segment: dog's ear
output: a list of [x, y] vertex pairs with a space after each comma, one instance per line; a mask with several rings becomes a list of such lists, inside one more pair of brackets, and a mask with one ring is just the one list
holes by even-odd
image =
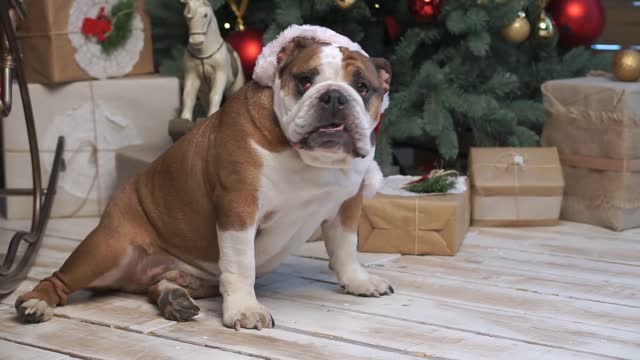
[[277, 61], [278, 67], [281, 67], [291, 59], [299, 52], [304, 49], [312, 46], [315, 42], [314, 40], [306, 38], [300, 37], [296, 37], [281, 49], [277, 56]]
[[384, 94], [388, 93], [390, 88], [391, 76], [392, 72], [390, 63], [386, 59], [382, 58], [370, 58], [376, 68], [378, 72], [379, 79], [383, 84]]

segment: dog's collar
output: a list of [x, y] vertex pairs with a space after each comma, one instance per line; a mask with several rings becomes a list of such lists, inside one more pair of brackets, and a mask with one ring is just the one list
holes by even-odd
[[[186, 48], [187, 52], [194, 58], [195, 58], [199, 60], [204, 60], [210, 58], [219, 52], [222, 48], [225, 43], [224, 39], [220, 44], [217, 49], [214, 50], [211, 54], [203, 56], [200, 56], [196, 54], [191, 50], [189, 45]], [[197, 33], [192, 33], [195, 34]]]

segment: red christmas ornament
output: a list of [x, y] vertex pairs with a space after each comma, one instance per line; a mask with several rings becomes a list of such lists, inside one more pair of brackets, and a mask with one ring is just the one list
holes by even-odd
[[414, 19], [418, 22], [423, 23], [430, 22], [436, 19], [439, 15], [441, 10], [442, 4], [442, 0], [409, 0], [409, 6], [410, 10], [413, 15]]
[[246, 79], [250, 79], [252, 75], [257, 59], [262, 50], [263, 45], [262, 40], [264, 30], [254, 29], [246, 29], [242, 31], [235, 31], [229, 34], [225, 39], [234, 49], [238, 53]]
[[600, 0], [552, 0], [547, 9], [556, 25], [559, 33], [559, 46], [566, 48], [570, 48], [583, 45], [590, 45], [599, 37], [603, 30], [605, 25], [605, 12]]
[[402, 29], [401, 25], [396, 17], [392, 15], [384, 15], [384, 23], [386, 31], [388, 38], [393, 41], [396, 41], [401, 37]]
[[81, 31], [85, 36], [90, 37], [95, 37], [101, 42], [105, 41], [107, 34], [111, 32], [112, 26], [112, 22], [110, 18], [105, 15], [105, 7], [101, 7], [98, 14], [96, 18], [85, 17], [81, 27]]

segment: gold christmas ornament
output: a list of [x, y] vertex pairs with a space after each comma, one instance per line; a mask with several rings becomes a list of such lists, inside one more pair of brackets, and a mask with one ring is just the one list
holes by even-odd
[[336, 5], [343, 9], [347, 9], [354, 5], [355, 4], [357, 0], [336, 0]]
[[520, 43], [527, 39], [530, 33], [530, 24], [526, 17], [524, 11], [519, 11], [518, 16], [512, 23], [504, 27], [502, 31], [503, 36], [508, 42], [516, 44]]
[[621, 50], [616, 53], [614, 57], [612, 66], [613, 73], [618, 80], [623, 81], [637, 81], [640, 77], [640, 52], [630, 49], [625, 50]]
[[554, 25], [552, 21], [547, 15], [545, 11], [543, 10], [540, 15], [540, 18], [536, 26], [537, 28], [537, 33], [538, 37], [545, 39], [551, 38], [555, 35], [555, 30]]

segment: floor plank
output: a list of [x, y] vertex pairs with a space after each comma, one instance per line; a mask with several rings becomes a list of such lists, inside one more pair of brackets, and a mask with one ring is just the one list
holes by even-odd
[[[259, 332], [248, 330], [239, 333], [222, 326], [219, 311], [205, 311], [220, 306], [219, 300], [209, 300], [199, 301], [203, 309], [202, 314], [194, 321], [182, 324], [160, 318], [156, 306], [145, 301], [144, 297], [127, 294], [114, 294], [79, 300], [72, 299], [68, 305], [56, 308], [55, 313], [56, 317], [62, 317], [120, 329], [156, 335], [164, 338], [184, 341], [194, 344], [211, 346], [240, 352], [284, 359], [300, 359], [299, 355], [314, 348], [316, 353], [314, 358], [331, 359], [338, 357], [358, 359], [372, 358], [383, 359], [391, 357], [400, 359], [413, 357], [399, 349], [390, 349], [391, 352], [368, 345], [363, 346], [346, 342], [285, 329], [266, 330]], [[33, 285], [25, 283], [24, 288]], [[209, 304], [205, 308], [202, 304]]]
[[589, 259], [583, 259], [547, 253], [534, 253], [516, 249], [509, 249], [470, 244], [466, 244], [461, 252], [456, 255], [456, 261], [464, 261], [476, 263], [482, 266], [498, 266], [502, 268], [540, 274], [548, 274], [572, 278], [582, 279], [586, 282], [594, 280], [606, 282], [623, 284], [634, 287], [640, 286], [638, 279], [640, 269], [633, 265], [605, 262]]
[[[589, 347], [579, 352], [571, 351], [545, 344], [538, 345], [520, 341], [495, 337], [494, 334], [479, 334], [474, 331], [452, 329], [373, 315], [351, 312], [348, 304], [344, 310], [335, 309], [319, 304], [305, 304], [306, 298], [297, 296], [297, 290], [292, 293], [280, 291], [275, 298], [264, 297], [274, 290], [267, 287], [265, 291], [259, 289], [259, 296], [264, 305], [271, 310], [279, 325], [298, 331], [302, 331], [323, 336], [340, 337], [350, 342], [365, 342], [408, 352], [417, 352], [445, 358], [464, 358], [471, 352], [474, 358], [508, 358], [522, 351], [520, 358], [535, 358], [544, 354], [554, 354], [562, 358], [583, 358], [589, 354]], [[102, 296], [80, 301], [72, 299], [71, 304], [56, 309], [56, 315], [139, 332], [151, 332], [159, 334], [171, 333], [170, 338], [184, 340], [183, 335], [177, 334], [169, 326], [176, 323], [160, 318], [155, 307], [139, 296], [120, 294], [108, 296]], [[217, 320], [207, 320], [207, 326], [224, 331], [220, 324], [220, 299], [197, 301], [204, 311]], [[324, 289], [327, 296], [334, 296], [346, 301], [360, 299], [355, 297], [336, 293], [336, 285], [331, 289]], [[617, 344], [619, 340], [606, 338], [611, 343], [610, 348], [622, 351], [631, 351], [628, 346]], [[296, 284], [296, 279], [291, 277], [285, 284]], [[227, 339], [225, 345], [241, 346]], [[210, 346], [220, 339], [216, 336]], [[24, 288], [34, 285], [24, 283]], [[512, 316], [504, 321], [514, 321]], [[326, 284], [317, 283], [322, 289]], [[452, 343], [465, 345], [451, 346]], [[241, 350], [242, 346], [231, 349]], [[418, 306], [425, 302], [417, 301]], [[293, 352], [286, 356], [295, 356]]]
[[[391, 282], [399, 293], [458, 304], [462, 304], [511, 312], [589, 324], [605, 327], [610, 327], [622, 330], [640, 331], [637, 326], [640, 322], [640, 308], [571, 299], [563, 299], [558, 297], [505, 288], [495, 287], [449, 279], [443, 279], [426, 275], [422, 276], [408, 276], [402, 273], [387, 271], [383, 268], [371, 268], [371, 272], [384, 277]], [[335, 282], [335, 275], [327, 269], [326, 262], [318, 260], [306, 259], [290, 270], [300, 276], [318, 280]], [[296, 260], [291, 258], [286, 264], [294, 264]]]
[[[365, 343], [370, 343], [391, 348], [426, 354], [432, 356], [456, 359], [539, 359], [543, 356], [568, 359], [570, 358], [581, 359], [588, 357], [585, 353], [580, 353], [476, 334], [388, 318], [329, 308], [313, 304], [291, 301], [278, 298], [260, 297], [261, 303], [269, 309], [279, 324], [308, 332]], [[203, 307], [210, 308], [212, 302], [203, 303]], [[216, 311], [221, 307], [217, 304], [213, 304]]]
[[585, 234], [579, 238], [569, 239], [565, 236], [558, 235], [554, 233], [544, 233], [525, 228], [473, 228], [471, 233], [465, 240], [465, 244], [511, 249], [530, 252], [545, 253], [581, 258], [640, 266], [640, 242], [605, 241], [596, 237]]
[[[609, 303], [636, 307], [640, 307], [640, 283], [638, 279], [639, 269], [625, 265], [614, 265], [618, 268], [625, 267], [630, 281], [626, 283], [613, 283], [609, 280], [616, 277], [617, 273], [607, 272], [613, 265], [596, 262], [602, 269], [602, 279], [584, 278], [579, 270], [575, 270], [568, 276], [551, 273], [547, 267], [545, 272], [532, 272], [531, 266], [521, 269], [514, 267], [522, 263], [513, 260], [512, 256], [507, 257], [507, 263], [505, 267], [500, 266], [502, 257], [485, 255], [492, 252], [485, 249], [468, 250], [472, 245], [468, 247], [455, 257], [421, 256], [405, 256], [386, 259], [380, 262], [370, 264], [379, 269], [386, 269], [421, 276], [427, 274], [431, 277], [475, 283], [492, 286], [576, 299]], [[328, 260], [328, 256], [325, 249], [313, 243], [307, 243], [296, 253], [308, 258]], [[559, 258], [554, 261], [567, 267], [566, 258]], [[538, 256], [548, 258], [553, 256], [543, 254]], [[522, 257], [531, 257], [528, 253]]]
[[[640, 244], [640, 229], [619, 233], [587, 225], [564, 222], [554, 228], [494, 228], [472, 229], [459, 254], [453, 257], [417, 257], [392, 254], [358, 254], [359, 262], [369, 266], [370, 272], [391, 279], [397, 290], [395, 295], [378, 299], [359, 298], [341, 293], [333, 274], [326, 266], [326, 254], [322, 241], [308, 244], [295, 253], [307, 258], [292, 257], [276, 271], [258, 279], [256, 285], [259, 300], [272, 311], [279, 327], [273, 330], [236, 332], [222, 327], [220, 317], [220, 299], [198, 300], [203, 312], [195, 321], [179, 324], [162, 318], [155, 307], [142, 296], [123, 294], [95, 296], [82, 292], [72, 296], [70, 305], [57, 308], [53, 322], [11, 330], [6, 338], [4, 315], [11, 322], [15, 297], [33, 287], [38, 279], [49, 275], [58, 268], [78, 243], [97, 223], [97, 218], [52, 220], [41, 250], [29, 275], [18, 291], [0, 302], [0, 349], [7, 340], [13, 346], [36, 346], [57, 356], [92, 358], [123, 358], [124, 349], [129, 349], [132, 356], [183, 358], [178, 350], [193, 349], [196, 358], [207, 356], [214, 358], [253, 356], [264, 358], [300, 359], [305, 358], [411, 358], [432, 357], [449, 359], [634, 358], [640, 353], [640, 331], [635, 324], [640, 322]], [[14, 230], [28, 226], [28, 222], [0, 220], [0, 253], [5, 248]], [[94, 349], [89, 347], [91, 340], [86, 334], [96, 332], [108, 336]], [[59, 342], [59, 332], [71, 329], [71, 340]], [[120, 337], [127, 337], [123, 347], [111, 349]], [[146, 353], [143, 344], [151, 341], [154, 353]], [[225, 356], [209, 355], [209, 351], [216, 351]]]
[[63, 354], [23, 345], [8, 341], [0, 340], [0, 359], [13, 360], [63, 360], [70, 359], [69, 356]]
[[418, 276], [428, 274], [439, 279], [448, 279], [475, 284], [555, 296], [572, 299], [600, 302], [635, 307], [640, 307], [640, 286], [612, 283], [601, 280], [587, 280], [551, 274], [540, 274], [514, 269], [507, 269], [497, 266], [459, 261], [453, 261], [436, 257], [422, 257], [406, 256], [386, 263], [377, 265], [377, 268], [412, 274]]
[[[174, 326], [162, 328], [152, 333], [173, 339], [195, 344], [205, 344], [213, 346], [218, 346], [243, 352], [257, 352], [264, 356], [271, 358], [298, 360], [303, 359], [411, 359], [428, 357], [428, 354], [416, 353], [393, 352], [375, 345], [363, 344], [354, 344], [347, 342], [334, 340], [333, 336], [327, 338], [293, 331], [279, 327], [262, 331], [246, 330], [238, 332], [223, 328], [218, 317], [204, 316], [187, 323], [179, 323]], [[208, 333], [207, 337], [201, 336]]]
[[[631, 242], [636, 242], [640, 237], [640, 228], [630, 229], [625, 231], [619, 232], [600, 227], [587, 224], [583, 224], [579, 223], [562, 221], [558, 226], [540, 227], [536, 227], [534, 231], [541, 233], [546, 233], [563, 236], [568, 236], [572, 238], [581, 238], [579, 239], [589, 238], [598, 241]], [[532, 228], [521, 228], [526, 231], [532, 231]]]
[[[627, 357], [640, 351], [640, 333], [578, 322], [573, 322], [554, 318], [533, 316], [527, 311], [520, 312], [506, 311], [477, 304], [473, 305], [445, 299], [436, 289], [433, 298], [419, 297], [403, 294], [404, 288], [398, 287], [394, 296], [377, 299], [360, 298], [339, 293], [339, 287], [331, 283], [336, 277], [324, 270], [327, 264], [318, 260], [304, 259], [298, 260], [294, 258], [287, 261], [286, 265], [279, 270], [285, 273], [323, 281], [319, 283], [311, 280], [299, 279], [310, 282], [300, 285], [293, 281], [281, 282], [271, 287], [266, 287], [263, 291], [273, 291], [273, 296], [285, 299], [312, 303], [340, 309], [393, 318], [472, 333], [578, 351], [583, 351], [616, 357]], [[381, 276], [387, 276], [380, 271]], [[468, 292], [473, 293], [471, 287]]]
[[116, 360], [135, 359], [212, 359], [247, 359], [247, 357], [239, 354], [159, 338], [66, 319], [56, 317], [46, 323], [27, 325], [17, 322], [13, 310], [9, 311], [0, 312], [0, 320], [3, 325], [0, 329], [0, 339], [37, 346], [43, 349], [61, 352], [72, 356], [96, 359], [112, 359]]

